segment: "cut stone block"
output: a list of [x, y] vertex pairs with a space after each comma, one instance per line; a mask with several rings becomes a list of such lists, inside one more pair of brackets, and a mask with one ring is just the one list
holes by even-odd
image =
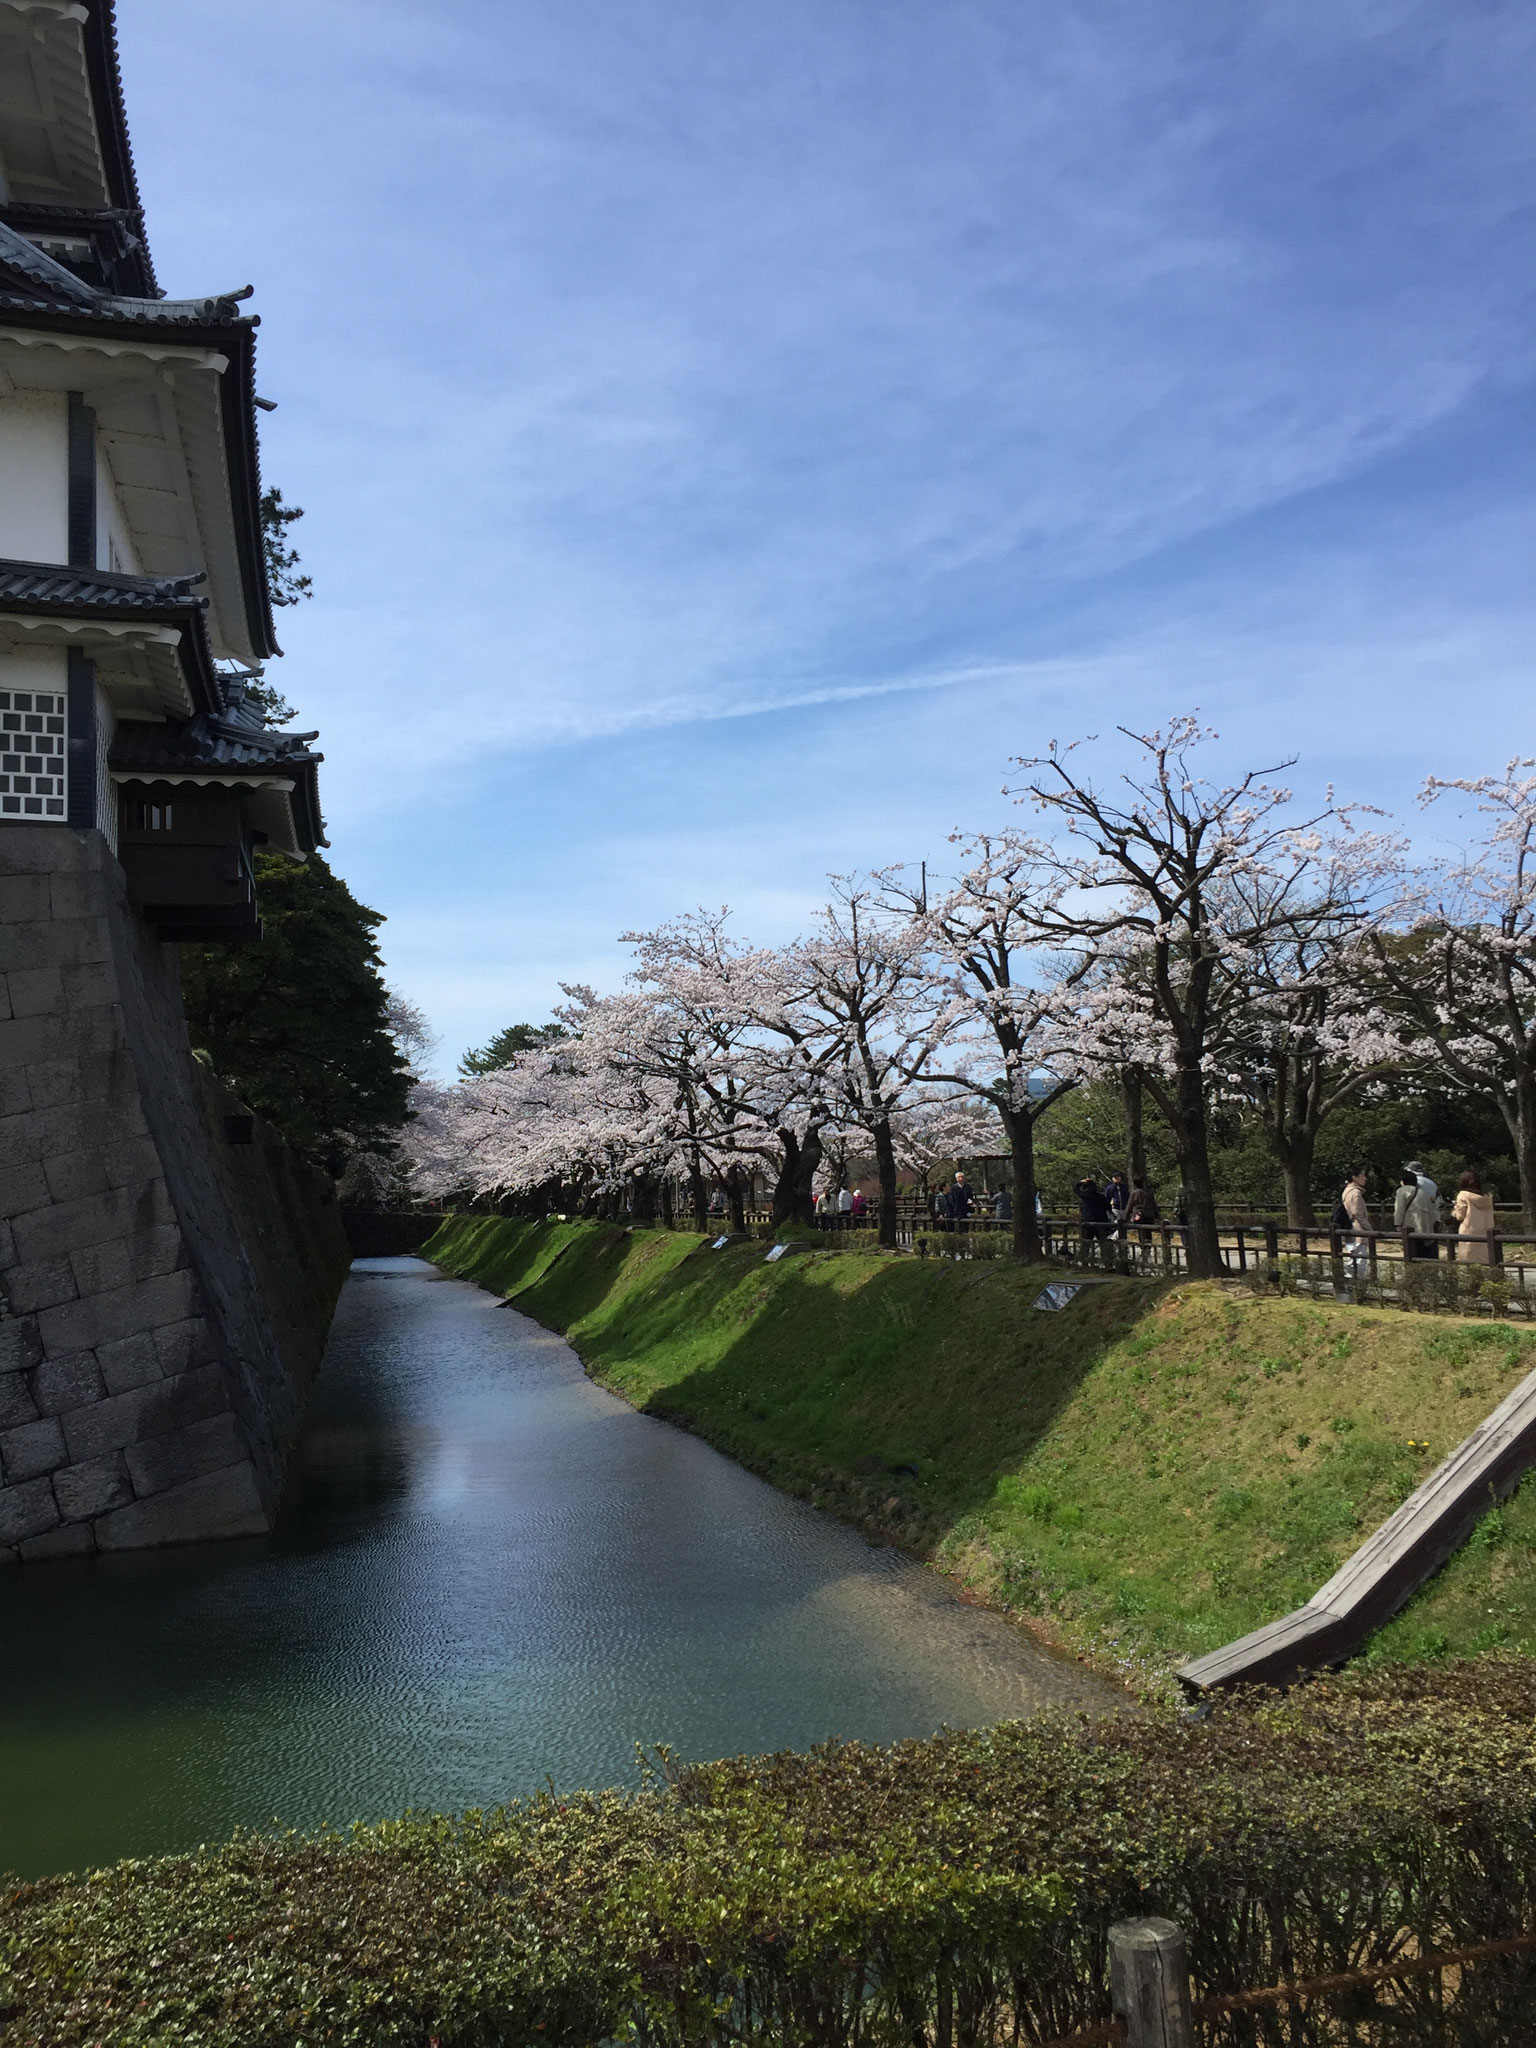
[[181, 1433], [194, 1472], [203, 1474], [249, 1459], [249, 1447], [237, 1417], [230, 1411], [201, 1422], [190, 1425]]
[[8, 970], [7, 983], [12, 1015], [16, 1018], [60, 1013], [65, 1006], [62, 970], [56, 967]]
[[159, 1349], [154, 1335], [141, 1334], [97, 1347], [95, 1355], [107, 1393], [114, 1395], [127, 1392], [158, 1380], [163, 1376]]
[[217, 1357], [217, 1347], [208, 1323], [202, 1317], [195, 1317], [156, 1331], [154, 1339], [162, 1373], [169, 1377], [215, 1361]]
[[78, 1060], [69, 1058], [55, 1061], [34, 1063], [26, 1070], [32, 1107], [38, 1110], [62, 1107], [77, 1104], [87, 1099], [89, 1092], [85, 1085]]
[[47, 1350], [84, 1349], [183, 1319], [195, 1312], [195, 1287], [190, 1271], [158, 1276], [92, 1296], [89, 1300], [62, 1299], [58, 1305], [40, 1310], [39, 1325]]
[[123, 1454], [136, 1496], [145, 1497], [163, 1492], [194, 1477], [194, 1469], [181, 1433], [176, 1431], [128, 1445]]
[[62, 1467], [54, 1476], [54, 1491], [60, 1512], [67, 1520], [76, 1521], [94, 1517], [128, 1503], [134, 1498], [133, 1489], [120, 1453]]
[[40, 1478], [0, 1489], [0, 1544], [17, 1545], [30, 1536], [40, 1534], [57, 1525], [60, 1518], [51, 1485], [47, 1478]]
[[248, 1463], [193, 1479], [188, 1483], [103, 1516], [94, 1525], [98, 1547], [106, 1552], [222, 1537], [265, 1535], [271, 1528], [253, 1468]]
[[104, 1164], [99, 1153], [89, 1150], [50, 1157], [42, 1162], [49, 1192], [56, 1203], [68, 1203], [82, 1198], [106, 1193], [109, 1187]]
[[37, 1367], [30, 1382], [32, 1396], [39, 1414], [46, 1416], [57, 1416], [99, 1401], [107, 1391], [93, 1354], [86, 1352], [66, 1355], [48, 1360]]
[[0, 920], [11, 922], [47, 921], [53, 914], [49, 878], [45, 875], [8, 874], [0, 875]]
[[87, 1246], [74, 1250], [69, 1255], [78, 1293], [82, 1299], [133, 1285], [136, 1279], [126, 1242], [121, 1238], [106, 1243]]
[[89, 1523], [59, 1527], [47, 1533], [24, 1540], [19, 1547], [20, 1559], [25, 1562], [36, 1562], [95, 1553], [96, 1545], [94, 1533]]
[[210, 1366], [167, 1380], [162, 1380], [99, 1402], [63, 1417], [63, 1426], [72, 1461], [97, 1456], [209, 1417], [229, 1407], [221, 1369]]
[[20, 1315], [0, 1315], [0, 1374], [28, 1370], [40, 1363], [44, 1355], [39, 1329], [35, 1317]]
[[15, 1162], [0, 1151], [0, 1212], [12, 1219], [46, 1204], [50, 1199], [50, 1190], [42, 1161]]
[[106, 1006], [116, 1002], [118, 995], [117, 977], [108, 962], [94, 962], [60, 969], [66, 1007], [72, 1013]]
[[50, 1417], [22, 1425], [0, 1434], [0, 1465], [7, 1485], [47, 1475], [68, 1460], [63, 1433], [57, 1420]]
[[19, 1315], [55, 1311], [59, 1305], [74, 1302], [77, 1291], [72, 1269], [66, 1256], [13, 1267], [6, 1275], [6, 1288], [13, 1312]]
[[0, 1430], [6, 1430], [37, 1419], [37, 1410], [30, 1393], [27, 1379], [22, 1372], [0, 1372]]

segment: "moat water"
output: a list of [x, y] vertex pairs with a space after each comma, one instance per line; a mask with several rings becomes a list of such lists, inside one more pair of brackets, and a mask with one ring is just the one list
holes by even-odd
[[26, 1567], [0, 1574], [0, 1867], [27, 1875], [196, 1846], [242, 1826], [343, 1824], [415, 1808], [485, 1806], [547, 1782], [566, 1788], [636, 1782], [635, 1743], [663, 1742], [688, 1759], [811, 1744], [834, 1735], [884, 1741], [1061, 1706], [1111, 1710], [1124, 1696], [990, 1614], [961, 1604], [935, 1576], [756, 1478], [689, 1435], [638, 1413], [590, 1382], [565, 1343], [481, 1291], [413, 1259], [359, 1261], [344, 1292], [276, 1531], [270, 1539]]

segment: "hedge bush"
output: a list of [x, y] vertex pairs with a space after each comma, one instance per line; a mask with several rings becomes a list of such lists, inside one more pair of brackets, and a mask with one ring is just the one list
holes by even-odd
[[[539, 1797], [453, 1819], [419, 1814], [340, 1837], [244, 1836], [217, 1850], [8, 1887], [0, 1965], [0, 2036], [9, 2048], [319, 2048], [322, 2043], [476, 2048], [634, 2041], [655, 2048], [774, 2042], [786, 2048], [952, 2048], [1044, 2040], [1106, 2017], [1105, 1930], [1121, 1914], [1160, 1910], [1185, 1924], [1200, 1989], [1239, 1989], [1536, 1928], [1536, 1666], [1493, 1657], [1427, 1669], [1375, 1671], [1217, 1708], [1205, 1721], [1131, 1716], [1105, 1723], [1018, 1723], [881, 1749], [852, 1745], [679, 1769], [665, 1756], [642, 1792]], [[1536, 1967], [1525, 1955], [1461, 1973], [1365, 1989], [1309, 2017], [1283, 2010], [1213, 2022], [1212, 2042], [1495, 2043], [1518, 2040], [1536, 2003]]]

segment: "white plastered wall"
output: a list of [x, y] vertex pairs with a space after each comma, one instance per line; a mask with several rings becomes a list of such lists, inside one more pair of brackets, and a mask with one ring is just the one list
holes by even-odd
[[109, 461], [98, 433], [97, 488], [97, 568], [142, 575], [141, 563], [122, 509]]
[[65, 393], [16, 388], [0, 397], [0, 557], [36, 562], [65, 563], [68, 559], [68, 401]]
[[67, 656], [63, 647], [27, 647], [13, 649], [0, 640], [0, 689], [67, 692]]

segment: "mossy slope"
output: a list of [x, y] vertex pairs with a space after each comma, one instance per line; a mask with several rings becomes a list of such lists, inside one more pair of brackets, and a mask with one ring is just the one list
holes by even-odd
[[[1536, 1334], [1514, 1326], [1237, 1295], [1211, 1283], [1167, 1289], [1121, 1280], [1088, 1288], [1060, 1315], [1033, 1311], [1043, 1275], [1012, 1266], [812, 1254], [765, 1265], [760, 1244], [713, 1252], [692, 1236], [471, 1217], [448, 1224], [426, 1250], [442, 1267], [508, 1293], [525, 1312], [568, 1335], [594, 1376], [640, 1407], [689, 1427], [767, 1477], [896, 1539], [1094, 1659], [1161, 1672], [1299, 1605], [1536, 1362]], [[1500, 1643], [1536, 1652], [1536, 1487], [1521, 1493], [1381, 1639], [1373, 1654], [1400, 1657]]]

